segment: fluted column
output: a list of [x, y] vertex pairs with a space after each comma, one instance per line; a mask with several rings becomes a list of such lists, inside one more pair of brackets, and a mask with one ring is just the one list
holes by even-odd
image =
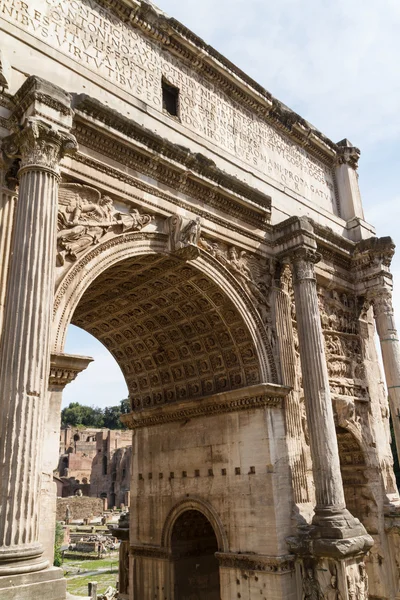
[[369, 294], [369, 298], [373, 306], [375, 321], [380, 343], [388, 393], [397, 453], [400, 457], [400, 345], [394, 317], [391, 290], [384, 286], [380, 286]]
[[0, 339], [1, 337], [7, 282], [8, 270], [11, 246], [11, 242], [13, 226], [14, 212], [16, 200], [16, 193], [15, 186], [11, 185], [7, 185], [6, 176], [6, 171], [9, 166], [5, 160], [2, 166], [1, 154], [0, 157], [0, 170], [3, 166], [1, 179], [2, 183], [0, 187], [0, 277]]
[[3, 149], [8, 155], [19, 156], [21, 160], [19, 174], [19, 198], [16, 211], [5, 308], [0, 363], [0, 436], [0, 575], [32, 572], [45, 568], [48, 563], [42, 557], [43, 549], [39, 541], [39, 515], [44, 411], [50, 364], [50, 330], [54, 291], [57, 203], [57, 196], [59, 180], [58, 165], [63, 155], [77, 146], [71, 134], [59, 131], [34, 117], [29, 117], [20, 133], [3, 141]]
[[346, 509], [343, 485], [341, 475], [338, 449], [325, 352], [323, 335], [319, 311], [314, 264], [319, 261], [320, 256], [312, 248], [299, 247], [290, 254], [293, 276], [293, 282], [304, 392], [310, 442], [316, 498], [316, 504], [313, 522], [320, 530], [321, 537], [330, 538], [339, 538], [351, 535], [365, 534], [365, 530], [360, 524]]

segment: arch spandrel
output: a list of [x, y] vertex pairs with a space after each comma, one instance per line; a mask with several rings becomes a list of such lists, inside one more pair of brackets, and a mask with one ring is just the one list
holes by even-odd
[[103, 343], [115, 357], [124, 374], [135, 408], [139, 409], [169, 402], [205, 396], [265, 382], [276, 383], [276, 372], [264, 327], [257, 312], [239, 283], [217, 260], [201, 249], [196, 260], [186, 261], [169, 252], [167, 235], [140, 232], [118, 237], [98, 245], [73, 264], [59, 284], [56, 292], [54, 315], [54, 349], [62, 351], [67, 328], [70, 322], [85, 329]]

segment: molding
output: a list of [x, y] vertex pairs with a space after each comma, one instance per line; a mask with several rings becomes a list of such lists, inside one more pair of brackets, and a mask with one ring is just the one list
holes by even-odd
[[[237, 225], [231, 220], [221, 218], [213, 214], [208, 210], [190, 203], [189, 199], [186, 201], [172, 193], [167, 193], [136, 178], [86, 155], [78, 153], [73, 156], [73, 162], [84, 165], [95, 172], [105, 174], [111, 177], [116, 181], [124, 182], [129, 186], [145, 192], [150, 195], [164, 200], [174, 206], [178, 206], [187, 210], [196, 215], [231, 231], [237, 232], [241, 235], [266, 246], [271, 246], [271, 242], [260, 235], [258, 235], [249, 230]], [[166, 213], [170, 215], [176, 214], [176, 212], [165, 207], [161, 208], [159, 204], [139, 195], [127, 190], [127, 185], [120, 188], [124, 196], [129, 195], [134, 202], [138, 202], [144, 207], [161, 214]], [[91, 185], [98, 186], [99, 181], [98, 177], [89, 175], [73, 167], [65, 168], [62, 170], [75, 178], [84, 175], [85, 179], [91, 179]], [[265, 231], [272, 231], [272, 226], [266, 225], [263, 227]], [[118, 189], [112, 189], [113, 194], [118, 193]], [[253, 251], [257, 254], [257, 249]]]
[[[81, 144], [124, 164], [172, 187], [207, 204], [261, 228], [269, 224], [271, 212], [271, 197], [260, 192], [217, 168], [214, 162], [201, 154], [196, 154], [181, 146], [173, 143], [146, 129], [93, 99], [85, 96], [77, 98], [75, 105], [76, 112], [74, 132]], [[116, 131], [140, 145], [133, 148], [122, 137], [119, 141], [110, 135], [109, 129]], [[106, 127], [103, 132], [87, 121], [90, 119]]]
[[69, 383], [75, 380], [79, 373], [86, 369], [93, 360], [93, 358], [84, 356], [72, 355], [60, 353], [52, 353], [50, 359], [50, 364], [49, 385], [51, 388], [55, 388], [60, 391]]
[[201, 498], [193, 496], [189, 496], [175, 504], [168, 514], [163, 527], [161, 538], [161, 542], [164, 547], [170, 548], [172, 535], [174, 526], [178, 518], [187, 511], [194, 510], [199, 512], [204, 515], [211, 525], [218, 542], [218, 548], [220, 552], [227, 552], [229, 548], [228, 538], [222, 522], [218, 514], [214, 509], [211, 503]]
[[130, 544], [130, 552], [131, 556], [139, 558], [143, 558], [160, 559], [167, 560], [171, 558], [171, 553], [169, 549], [158, 546], [146, 545], [140, 545]]
[[216, 415], [238, 411], [271, 408], [281, 409], [283, 405], [283, 399], [289, 392], [291, 388], [270, 384], [260, 384], [253, 386], [215, 395], [177, 403], [167, 406], [134, 412], [121, 416], [121, 420], [128, 428], [133, 429], [161, 425], [172, 422], [189, 420], [193, 418]]
[[272, 556], [257, 554], [219, 553], [216, 553], [216, 557], [219, 561], [221, 568], [239, 569], [249, 571], [258, 571], [276, 574], [284, 574], [294, 571], [295, 567], [295, 556], [293, 555]]

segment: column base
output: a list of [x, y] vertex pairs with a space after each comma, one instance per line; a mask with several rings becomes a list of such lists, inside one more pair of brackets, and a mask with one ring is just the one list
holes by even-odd
[[338, 510], [326, 508], [316, 511], [311, 525], [299, 528], [299, 535], [288, 538], [287, 542], [291, 551], [298, 555], [311, 555], [319, 557], [342, 559], [366, 554], [374, 544], [374, 540], [366, 531], [363, 525], [346, 509]]
[[49, 567], [49, 561], [43, 557], [43, 548], [41, 544], [37, 543], [32, 545], [7, 547], [0, 549], [0, 577], [11, 575], [27, 574], [41, 571]]
[[313, 536], [317, 538], [338, 539], [345, 539], [367, 535], [366, 530], [359, 520], [350, 513], [346, 508], [337, 510], [336, 508], [325, 507], [320, 509], [316, 508], [314, 516], [312, 520]]
[[63, 576], [63, 572], [61, 568], [51, 567], [40, 572], [0, 577], [0, 598], [3, 600], [31, 600], [35, 599], [46, 600], [66, 600], [66, 581]]

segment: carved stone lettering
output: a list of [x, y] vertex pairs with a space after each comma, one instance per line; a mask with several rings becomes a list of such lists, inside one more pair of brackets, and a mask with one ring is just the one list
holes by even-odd
[[163, 77], [180, 90], [180, 120], [185, 127], [199, 134], [268, 176], [282, 187], [310, 200], [330, 211], [337, 212], [334, 177], [332, 170], [275, 130], [260, 117], [248, 111], [211, 83], [171, 55], [161, 52], [159, 48], [131, 26], [119, 20], [93, 0], [66, 2], [58, 0], [0, 0], [0, 17], [26, 31], [79, 64], [157, 109], [162, 111], [162, 98], [161, 81]]

